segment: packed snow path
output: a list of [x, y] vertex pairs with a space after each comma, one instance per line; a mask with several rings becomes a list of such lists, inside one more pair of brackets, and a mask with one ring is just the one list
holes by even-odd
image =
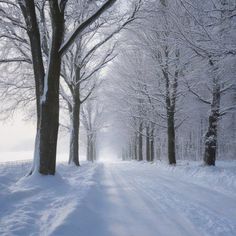
[[[235, 189], [219, 188], [205, 184], [194, 177], [186, 178], [186, 173], [179, 174], [156, 165], [146, 163], [126, 162], [112, 163], [83, 164], [81, 168], [69, 167], [64, 164], [59, 165], [58, 171], [60, 175], [53, 177], [32, 176], [15, 183], [19, 173], [20, 168], [16, 166], [11, 170], [6, 167], [1, 169], [0, 178], [2, 182], [0, 196], [0, 235], [24, 235], [83, 236], [196, 236], [236, 236], [236, 194]], [[213, 169], [213, 175], [217, 179], [218, 172]]]
[[[58, 233], [65, 233], [74, 228], [73, 235], [96, 236], [183, 236], [217, 235], [228, 236], [236, 236], [236, 199], [219, 192], [189, 182], [183, 181], [179, 178], [175, 179], [167, 174], [160, 172], [154, 168], [150, 166], [134, 165], [127, 163], [109, 163], [99, 165], [93, 178], [96, 184], [92, 187], [78, 209], [70, 216], [69, 222], [73, 222], [77, 219], [76, 223], [69, 226], [63, 230], [64, 225], [58, 229]], [[56, 231], [54, 235], [58, 235]]]

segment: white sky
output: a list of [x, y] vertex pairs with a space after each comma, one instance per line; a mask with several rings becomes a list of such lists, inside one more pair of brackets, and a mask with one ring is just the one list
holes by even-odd
[[14, 119], [6, 122], [0, 122], [0, 162], [2, 161], [6, 161], [24, 159], [31, 159], [33, 155], [34, 140], [35, 134], [35, 128], [32, 122], [27, 122], [23, 121], [21, 116], [17, 115]]
[[[35, 126], [34, 122], [28, 121], [23, 121], [22, 116], [17, 113], [13, 120], [5, 122], [0, 122], [0, 162], [12, 161], [29, 159], [33, 159], [34, 144], [35, 134]], [[59, 144], [58, 161], [68, 161], [68, 139], [67, 135], [63, 135], [64, 138], [59, 140]]]
[[23, 121], [21, 117], [17, 116], [14, 120], [7, 122], [0, 122], [0, 152], [5, 151], [17, 151], [19, 150], [23, 151], [27, 151], [31, 149], [34, 142], [35, 131], [35, 127], [32, 122], [27, 122]]

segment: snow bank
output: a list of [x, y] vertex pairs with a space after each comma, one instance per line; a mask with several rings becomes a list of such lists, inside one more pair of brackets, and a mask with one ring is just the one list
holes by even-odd
[[[176, 166], [171, 166], [166, 163], [162, 161], [157, 161], [153, 163], [153, 167], [155, 167], [158, 171], [163, 172], [163, 175], [167, 174], [189, 182], [207, 187], [222, 192], [231, 194], [232, 193], [236, 194], [236, 161], [217, 161], [215, 166], [205, 166], [199, 161], [178, 161]], [[145, 165], [150, 163], [144, 162]]]
[[38, 232], [38, 235], [50, 235], [61, 225], [65, 223], [68, 217], [77, 207], [80, 202], [85, 196], [87, 192], [93, 183], [91, 180], [97, 166], [85, 162], [80, 168], [61, 163], [58, 166], [58, 173], [54, 176], [44, 176], [37, 174], [30, 176], [23, 176], [30, 170], [31, 164], [30, 162], [19, 162], [17, 163], [6, 163], [0, 165], [0, 180], [1, 184], [0, 201], [1, 208], [0, 215], [0, 235], [29, 235], [33, 232]]

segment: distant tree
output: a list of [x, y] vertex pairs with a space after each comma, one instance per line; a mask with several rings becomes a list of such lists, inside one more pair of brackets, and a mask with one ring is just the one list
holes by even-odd
[[[61, 75], [63, 79], [60, 92], [61, 96], [66, 102], [70, 117], [70, 150], [69, 163], [73, 163], [79, 167], [79, 139], [80, 117], [80, 113], [81, 105], [89, 99], [93, 92], [96, 90], [100, 83], [98, 74], [107, 64], [113, 60], [116, 55], [114, 52], [117, 44], [113, 42], [113, 38], [119, 34], [121, 30], [125, 28], [129, 24], [134, 21], [139, 10], [141, 1], [137, 1], [128, 12], [112, 16], [113, 17], [107, 16], [102, 19], [95, 25], [79, 35], [78, 41], [69, 51], [62, 61], [62, 71]], [[88, 10], [90, 6], [97, 6], [92, 2], [86, 2], [76, 12], [75, 16], [78, 21], [83, 22], [88, 16], [89, 12]], [[112, 28], [109, 30], [106, 28]]]
[[97, 137], [99, 130], [103, 127], [104, 123], [103, 112], [104, 108], [97, 99], [92, 98], [88, 100], [87, 100], [83, 106], [81, 111], [82, 119], [81, 121], [86, 132], [87, 140], [87, 146], [86, 150], [87, 150], [86, 156], [88, 161], [92, 161], [93, 162], [97, 160]]

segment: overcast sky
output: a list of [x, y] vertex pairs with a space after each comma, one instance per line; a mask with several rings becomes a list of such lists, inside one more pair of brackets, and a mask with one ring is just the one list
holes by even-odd
[[[35, 134], [36, 129], [33, 121], [24, 121], [21, 115], [17, 114], [12, 120], [5, 122], [0, 121], [0, 162], [19, 160], [29, 159], [33, 159], [34, 144]], [[58, 160], [67, 161], [68, 157], [67, 146], [68, 145], [67, 140], [68, 137], [64, 134], [63, 135], [61, 135], [65, 138], [59, 140], [59, 151]]]

